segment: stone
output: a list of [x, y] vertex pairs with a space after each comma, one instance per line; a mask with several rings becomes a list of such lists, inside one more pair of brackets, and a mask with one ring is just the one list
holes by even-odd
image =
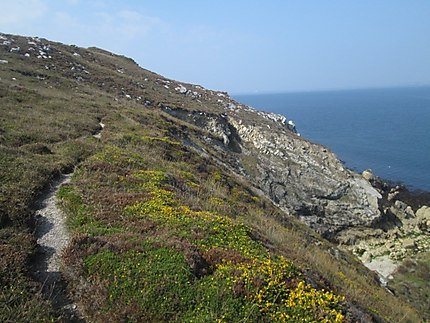
[[411, 250], [416, 249], [417, 246], [415, 240], [410, 238], [406, 238], [408, 239], [404, 239], [402, 244], [403, 248], [408, 250], [409, 249]]
[[430, 220], [430, 207], [426, 206], [422, 206], [421, 208], [417, 210], [416, 215], [417, 219], [421, 219], [420, 220], [426, 219]]
[[415, 216], [415, 214], [411, 206], [407, 206], [405, 210], [405, 214], [407, 215], [407, 218], [414, 218]]
[[416, 224], [418, 229], [424, 232], [430, 232], [430, 207], [426, 206], [424, 206], [417, 210], [416, 215]]
[[364, 263], [368, 263], [372, 261], [373, 254], [367, 251], [365, 252], [364, 252], [361, 258], [362, 262]]
[[368, 181], [376, 180], [375, 179], [375, 177], [373, 173], [370, 169], [366, 169], [368, 170], [364, 170], [362, 173], [363, 178], [367, 180]]
[[415, 213], [413, 212], [412, 208], [405, 203], [397, 199], [392, 207], [391, 205], [390, 212], [393, 214], [401, 220], [403, 224], [405, 223], [404, 219], [405, 220], [411, 219], [415, 217]]
[[399, 193], [399, 192], [394, 190], [393, 192], [389, 192], [387, 198], [388, 201], [390, 201], [394, 199]]
[[187, 90], [183, 85], [179, 84], [178, 87], [175, 88], [175, 90], [182, 94], [188, 93], [187, 92]]

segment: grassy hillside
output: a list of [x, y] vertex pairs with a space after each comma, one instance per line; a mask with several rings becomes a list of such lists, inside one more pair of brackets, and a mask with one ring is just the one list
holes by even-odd
[[[0, 65], [0, 285], [0, 322], [65, 320], [52, 304], [52, 296], [42, 293], [41, 283], [34, 278], [32, 264], [36, 256], [33, 219], [34, 203], [43, 190], [61, 173], [74, 171], [71, 183], [63, 186], [58, 193], [73, 238], [64, 254], [63, 271], [71, 298], [78, 304], [84, 318], [90, 322], [113, 321], [281, 321], [358, 321], [417, 322], [421, 319], [414, 309], [379, 286], [377, 277], [350, 255], [343, 253], [296, 220], [288, 217], [241, 177], [220, 164], [206, 138], [211, 135], [195, 126], [164, 113], [159, 107], [171, 106], [194, 111], [222, 112], [218, 106], [168, 90], [170, 81], [138, 67], [132, 60], [97, 49], [82, 49], [49, 42], [6, 36], [15, 41], [9, 46], [0, 46], [0, 59], [9, 61]], [[32, 47], [49, 46], [49, 58], [23, 55]], [[92, 136], [99, 128], [100, 120], [106, 125], [99, 140]], [[10, 52], [10, 47], [20, 46], [20, 53]]]

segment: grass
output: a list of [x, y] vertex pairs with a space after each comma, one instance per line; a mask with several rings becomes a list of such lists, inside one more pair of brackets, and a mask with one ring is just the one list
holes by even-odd
[[[79, 303], [88, 321], [232, 321], [336, 321], [375, 320], [398, 321], [419, 321], [419, 315], [409, 306], [379, 287], [375, 277], [351, 256], [340, 252], [303, 225], [288, 217], [263, 196], [259, 196], [245, 179], [236, 176], [216, 161], [238, 156], [225, 156], [208, 144], [211, 134], [159, 110], [161, 106], [186, 106], [189, 111], [223, 112], [215, 103], [196, 100], [166, 91], [157, 79], [162, 77], [141, 69], [132, 61], [94, 48], [86, 50], [54, 43], [51, 63], [31, 57], [28, 61], [0, 46], [0, 54], [10, 63], [0, 65], [0, 186], [0, 322], [57, 321], [62, 319], [52, 306], [49, 297], [41, 293], [41, 284], [33, 278], [31, 265], [36, 245], [32, 232], [32, 217], [35, 202], [43, 189], [60, 173], [75, 171], [71, 183], [61, 187], [58, 196], [66, 213], [73, 238], [64, 254], [63, 270], [71, 296]], [[106, 124], [100, 140], [91, 137], [99, 128], [100, 119]], [[20, 48], [26, 48], [26, 39], [15, 37]], [[255, 162], [249, 157], [244, 166], [253, 170]], [[134, 98], [141, 96], [141, 101], [127, 99], [126, 94]], [[72, 56], [77, 51], [81, 57]]]
[[[71, 186], [80, 191], [83, 203], [94, 207], [92, 214], [99, 227], [108, 226], [123, 229], [115, 233], [94, 234], [89, 230], [71, 245], [67, 260], [68, 267], [75, 269], [68, 274], [76, 293], [86, 287], [93, 298], [86, 304], [97, 304], [98, 310], [91, 305], [86, 309], [92, 320], [101, 320], [115, 312], [118, 320], [178, 320], [209, 321], [219, 319], [228, 321], [251, 320], [295, 320], [299, 317], [311, 320], [334, 320], [354, 316], [348, 312], [357, 303], [370, 310], [367, 319], [382, 317], [388, 320], [408, 314], [414, 320], [415, 312], [378, 286], [376, 276], [372, 275], [350, 256], [342, 254], [337, 258], [329, 252], [335, 248], [327, 242], [321, 242], [320, 238], [304, 226], [291, 219], [286, 222], [281, 212], [263, 197], [256, 196], [243, 182], [237, 180], [220, 167], [188, 150], [162, 130], [135, 127], [133, 137], [127, 131], [136, 124], [131, 120], [122, 118], [116, 122], [123, 124], [100, 151], [85, 161], [75, 173]], [[158, 269], [168, 265], [163, 257], [155, 264], [151, 253], [159, 249], [175, 254], [176, 267], [186, 278], [185, 287], [178, 281], [180, 301], [170, 299], [170, 288], [160, 288], [160, 279], [151, 280], [152, 274], [144, 274], [135, 279], [129, 278], [147, 271], [141, 267], [125, 270], [127, 285], [131, 281], [140, 282], [135, 286], [120, 287], [116, 285], [118, 280], [111, 270], [91, 270], [88, 266], [95, 259], [107, 266], [112, 265], [104, 257], [108, 255], [113, 263], [130, 263], [121, 257], [131, 251], [137, 251], [135, 263], [141, 263], [143, 259], [149, 259]], [[156, 289], [159, 296], [164, 297], [158, 288], [166, 291], [169, 304], [176, 304], [173, 312], [164, 308], [150, 308], [137, 300], [142, 287], [140, 283], [150, 290]], [[133, 294], [135, 302], [127, 303], [128, 297], [122, 296], [109, 303], [110, 294], [123, 295], [123, 287]], [[169, 137], [160, 145], [154, 145], [152, 140], [143, 139], [149, 131], [153, 137]], [[93, 285], [80, 286], [78, 278], [83, 276]], [[93, 242], [81, 250], [79, 245], [91, 238]], [[176, 134], [178, 130], [171, 123], [170, 132]], [[68, 210], [71, 218], [78, 213]], [[292, 310], [287, 304], [296, 304]], [[153, 113], [150, 118], [158, 118]]]
[[430, 253], [429, 252], [422, 254], [419, 258], [412, 260], [407, 260], [403, 262], [395, 274], [393, 280], [389, 282], [388, 286], [392, 291], [406, 302], [413, 304], [417, 308], [418, 308], [423, 315], [425, 320], [430, 320], [430, 310], [428, 304], [428, 300], [430, 297]]
[[[86, 311], [91, 320], [102, 320], [107, 315], [116, 315], [115, 320], [182, 321], [220, 320], [231, 321], [254, 320], [313, 320], [342, 321], [343, 298], [328, 291], [322, 291], [311, 286], [301, 272], [283, 257], [273, 257], [262, 243], [253, 239], [251, 229], [231, 216], [206, 210], [216, 204], [240, 204], [243, 209], [246, 203], [258, 203], [259, 199], [237, 185], [219, 191], [218, 196], [201, 203], [197, 210], [187, 205], [193, 194], [214, 194], [202, 188], [213, 188], [214, 183], [234, 185], [231, 179], [211, 165], [201, 173], [197, 169], [200, 163], [181, 163], [179, 159], [161, 161], [159, 156], [165, 156], [164, 150], [175, 150], [184, 151], [180, 158], [188, 158], [186, 148], [171, 139], [163, 140], [166, 145], [153, 146], [153, 140], [141, 140], [119, 141], [122, 150], [110, 144], [87, 160], [76, 174], [72, 186], [63, 188], [59, 194], [71, 219], [78, 218], [86, 208], [84, 199], [75, 193], [78, 188], [85, 193], [87, 202], [92, 201], [91, 205], [100, 205], [100, 210], [95, 209], [91, 212], [96, 220], [84, 223], [81, 227], [100, 221], [110, 225], [124, 229], [122, 234], [94, 233], [90, 229], [68, 249], [67, 264], [76, 270], [69, 273], [69, 279], [75, 282], [74, 289], [79, 292], [82, 288], [78, 277], [85, 277], [87, 294], [96, 297], [88, 304], [98, 304], [98, 310], [89, 305]], [[113, 201], [97, 201], [99, 187], [105, 187], [104, 197], [113, 197], [121, 192], [121, 207], [107, 214], [104, 206], [118, 204]], [[145, 158], [146, 163], [136, 164], [128, 154], [137, 150], [149, 151], [156, 148], [157, 153]], [[94, 185], [100, 179], [99, 170], [93, 171], [100, 162], [104, 164], [103, 180]], [[79, 248], [80, 243], [90, 237], [94, 238], [92, 245]], [[100, 290], [99, 295], [93, 291], [95, 287]], [[150, 162], [156, 157], [159, 163]]]

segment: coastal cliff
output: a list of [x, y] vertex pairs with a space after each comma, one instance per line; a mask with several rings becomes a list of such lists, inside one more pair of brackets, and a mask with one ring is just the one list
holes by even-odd
[[[402, 194], [388, 200], [387, 191], [370, 178], [347, 169], [328, 148], [310, 142], [300, 136], [293, 121], [281, 115], [259, 111], [235, 101], [226, 93], [168, 79], [139, 67], [133, 60], [96, 48], [83, 49], [38, 38], [0, 34], [0, 91], [2, 124], [0, 128], [2, 192], [0, 222], [4, 299], [19, 299], [5, 309], [0, 320], [7, 320], [14, 311], [22, 314], [22, 318], [79, 318], [91, 321], [114, 320], [238, 320], [242, 318], [287, 321], [302, 316], [311, 320], [346, 321], [394, 321], [406, 314], [414, 321], [420, 317], [410, 305], [398, 299], [381, 286], [378, 276], [368, 270], [349, 252], [338, 248], [339, 242], [358, 255], [368, 245], [358, 245], [377, 235], [380, 239], [398, 227], [391, 215], [410, 210], [398, 201]], [[37, 278], [46, 276], [35, 263], [47, 250], [38, 247], [34, 232], [41, 236], [34, 204], [55, 178], [64, 173], [72, 173], [70, 182], [57, 189], [57, 196], [68, 223], [67, 247], [52, 252], [62, 254], [62, 265], [56, 274], [70, 300], [59, 305], [37, 289]], [[410, 225], [425, 232], [428, 212], [424, 209], [414, 214], [419, 222]]]

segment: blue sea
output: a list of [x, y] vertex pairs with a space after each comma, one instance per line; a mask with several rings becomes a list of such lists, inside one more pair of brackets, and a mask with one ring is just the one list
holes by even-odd
[[408, 88], [369, 89], [335, 91], [248, 95], [239, 95], [233, 96], [236, 100], [260, 110], [273, 112], [282, 114], [295, 122], [298, 130], [303, 137], [311, 141], [325, 145], [330, 149], [350, 168], [361, 173], [364, 169], [372, 169], [376, 175], [386, 180], [402, 183], [411, 189], [430, 191], [430, 87], [410, 87]]

